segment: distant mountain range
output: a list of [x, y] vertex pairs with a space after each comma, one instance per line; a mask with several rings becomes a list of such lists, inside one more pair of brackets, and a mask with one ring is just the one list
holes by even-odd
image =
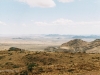
[[63, 37], [68, 38], [81, 39], [88, 38], [95, 39], [99, 39], [100, 37], [100, 35], [64, 35], [54, 34], [50, 34], [48, 35], [44, 35], [47, 37], [59, 37], [59, 38]]
[[59, 39], [63, 38], [68, 39], [66, 38], [75, 39], [86, 39], [84, 38], [89, 39], [100, 39], [100, 35], [67, 35], [53, 34], [32, 34], [26, 35], [27, 34], [23, 35], [0, 35], [0, 37], [10, 37], [18, 39], [27, 38], [31, 38], [29, 39], [34, 38], [55, 38]]
[[96, 35], [90, 35], [88, 36], [73, 36], [73, 38], [78, 38], [76, 39], [81, 38], [91, 38], [96, 39], [100, 39], [100, 36]]

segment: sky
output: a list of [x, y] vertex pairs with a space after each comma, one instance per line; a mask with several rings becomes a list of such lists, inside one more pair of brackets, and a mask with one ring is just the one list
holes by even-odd
[[0, 0], [0, 34], [35, 34], [58, 34], [75, 35], [100, 35], [100, 0]]

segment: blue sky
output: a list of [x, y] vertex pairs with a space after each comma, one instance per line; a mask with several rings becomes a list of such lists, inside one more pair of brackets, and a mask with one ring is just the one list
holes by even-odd
[[89, 35], [93, 34], [97, 35], [99, 34], [100, 36], [100, 0], [0, 0], [0, 34], [69, 34], [86, 35], [90, 34]]

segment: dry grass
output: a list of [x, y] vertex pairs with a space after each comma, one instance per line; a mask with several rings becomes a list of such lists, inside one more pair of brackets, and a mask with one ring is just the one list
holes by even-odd
[[74, 53], [76, 54], [70, 53], [63, 53], [53, 52], [55, 53], [51, 52], [52, 53], [46, 52], [40, 52], [26, 51], [22, 52], [20, 51], [16, 52], [12, 51], [13, 52], [5, 51], [0, 51], [0, 75], [99, 75], [100, 69], [100, 54], [94, 54], [78, 53]]

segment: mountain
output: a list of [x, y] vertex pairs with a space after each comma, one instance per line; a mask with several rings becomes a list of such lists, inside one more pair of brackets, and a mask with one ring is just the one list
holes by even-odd
[[67, 42], [62, 44], [61, 46], [57, 47], [48, 47], [44, 50], [46, 51], [55, 52], [53, 51], [60, 52], [64, 52], [77, 53], [79, 52], [84, 53], [100, 53], [100, 39], [97, 39], [91, 42], [84, 41], [80, 39], [73, 39], [75, 40], [71, 40]]
[[85, 51], [87, 46], [89, 43], [80, 39], [75, 39], [70, 41], [66, 43], [65, 43], [60, 46], [60, 49], [65, 49], [72, 52], [84, 52]]
[[100, 39], [97, 39], [93, 41], [89, 44], [88, 49], [86, 52], [87, 53], [100, 53]]
[[89, 39], [99, 39], [100, 37], [99, 35], [87, 35], [89, 36], [83, 35], [85, 36], [81, 35], [76, 35], [71, 38], [78, 39], [86, 38]]

